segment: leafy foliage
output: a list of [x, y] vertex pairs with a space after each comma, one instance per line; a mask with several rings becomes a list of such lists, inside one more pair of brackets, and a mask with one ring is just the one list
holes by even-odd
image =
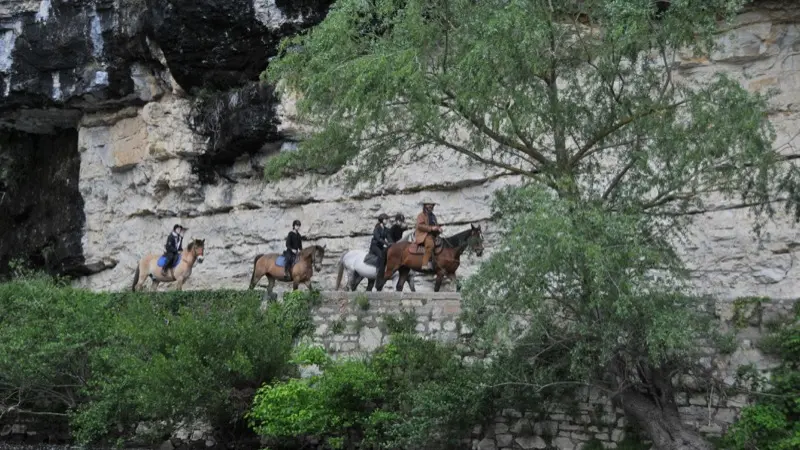
[[260, 388], [248, 417], [254, 429], [263, 436], [272, 439], [306, 436], [323, 440], [331, 448], [350, 448], [355, 445], [365, 448], [440, 448], [457, 443], [464, 430], [472, 426], [488, 406], [484, 391], [475, 391], [482, 374], [477, 368], [467, 369], [461, 366], [450, 348], [411, 335], [396, 334], [391, 342], [367, 360], [332, 361], [307, 348], [299, 350], [295, 362], [318, 364], [324, 371], [321, 375], [278, 382]]
[[492, 255], [479, 273], [468, 280], [464, 290], [465, 319], [489, 340], [497, 336], [504, 336], [494, 347], [507, 364], [517, 366], [517, 377], [537, 393], [559, 392], [566, 386], [594, 386], [614, 393], [632, 383], [647, 383], [639, 376], [642, 364], [657, 367], [691, 366], [698, 340], [711, 335], [710, 318], [698, 310], [697, 299], [682, 294], [681, 264], [667, 241], [652, 232], [646, 218], [638, 215], [607, 214], [599, 207], [558, 199], [535, 186], [501, 192], [494, 204], [506, 232], [507, 248]]
[[0, 396], [3, 413], [13, 406], [16, 414], [57, 415], [70, 422], [73, 433], [80, 442], [90, 442], [132, 435], [139, 421], [161, 423], [164, 428], [154, 433], [170, 432], [178, 422], [199, 419], [209, 421], [213, 426], [235, 429], [259, 385], [278, 377], [292, 374], [288, 361], [295, 338], [314, 329], [308, 309], [315, 296], [297, 292], [287, 295], [283, 303], [272, 305], [261, 314], [259, 295], [251, 292], [229, 291], [199, 292], [171, 292], [152, 295], [133, 293], [116, 294], [94, 293], [61, 285], [48, 278], [29, 278], [0, 285]]
[[739, 419], [729, 430], [724, 439], [725, 447], [734, 450], [786, 450], [800, 447], [800, 307], [797, 307], [794, 317], [767, 338], [764, 343], [765, 349], [782, 360], [782, 365], [773, 371], [764, 390], [764, 395], [757, 404], [747, 407], [743, 410]]
[[263, 77], [284, 83], [286, 92], [299, 93], [298, 113], [319, 128], [300, 148], [266, 169], [272, 178], [287, 170], [348, 165], [350, 182], [375, 178], [395, 162], [421, 154], [450, 153], [512, 173], [532, 178], [553, 188], [600, 201], [612, 209], [637, 208], [664, 213], [702, 207], [702, 193], [717, 192], [738, 196], [769, 211], [769, 194], [776, 188], [794, 189], [795, 175], [774, 164], [781, 156], [769, 147], [773, 134], [765, 115], [765, 98], [748, 93], [736, 81], [719, 74], [706, 82], [685, 82], [673, 73], [679, 50], [691, 49], [698, 58], [712, 50], [717, 18], [729, 18], [742, 7], [743, 0], [712, 0], [705, 2], [672, 2], [667, 12], [657, 13], [653, 0], [609, 0], [532, 2], [523, 0], [451, 0], [436, 2], [425, 0], [341, 0], [320, 25], [283, 43], [280, 58], [272, 62]]

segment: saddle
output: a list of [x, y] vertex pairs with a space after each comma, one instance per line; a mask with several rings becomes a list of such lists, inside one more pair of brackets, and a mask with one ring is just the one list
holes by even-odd
[[371, 253], [368, 253], [365, 257], [363, 261], [365, 264], [373, 266], [377, 266], [378, 259], [377, 256]]
[[[417, 244], [412, 242], [407, 248], [407, 253], [415, 255], [420, 255], [424, 254], [425, 250], [424, 244]], [[443, 240], [437, 236], [434, 240], [434, 250], [433, 254], [438, 255], [443, 249]]]

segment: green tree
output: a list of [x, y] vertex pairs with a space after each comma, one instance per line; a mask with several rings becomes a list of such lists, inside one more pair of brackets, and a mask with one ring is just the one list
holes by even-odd
[[[296, 151], [271, 160], [265, 175], [275, 177], [298, 170], [335, 170], [344, 166], [349, 181], [375, 179], [396, 161], [422, 153], [460, 156], [523, 178], [522, 186], [501, 193], [494, 207], [504, 229], [504, 245], [464, 290], [467, 317], [487, 336], [518, 336], [492, 348], [524, 383], [520, 386], [536, 396], [553, 396], [583, 385], [603, 390], [644, 428], [659, 449], [710, 448], [706, 441], [682, 424], [675, 404], [673, 380], [680, 374], [702, 375], [695, 364], [697, 339], [713, 339], [702, 303], [683, 294], [687, 274], [672, 246], [710, 198], [737, 199], [764, 219], [772, 215], [779, 192], [790, 200], [785, 204], [797, 214], [797, 174], [770, 145], [775, 137], [766, 116], [766, 97], [749, 93], [723, 73], [703, 81], [683, 79], [675, 69], [681, 52], [691, 52], [696, 57], [710, 54], [721, 22], [741, 10], [744, 0], [673, 1], [668, 8], [653, 0], [485, 0], [340, 0], [320, 25], [282, 44], [282, 53], [264, 75], [267, 80], [282, 83], [284, 91], [298, 93], [298, 115], [317, 129]], [[526, 326], [511, 334], [509, 317], [519, 318]]]

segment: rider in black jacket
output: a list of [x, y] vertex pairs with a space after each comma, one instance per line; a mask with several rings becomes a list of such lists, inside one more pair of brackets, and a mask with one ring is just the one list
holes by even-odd
[[162, 268], [162, 275], [166, 277], [168, 271], [176, 261], [178, 255], [182, 250], [182, 244], [183, 232], [187, 229], [177, 223], [173, 228], [173, 231], [168, 236], [165, 248], [165, 254], [166, 260], [164, 265]]
[[384, 212], [378, 216], [378, 223], [374, 226], [373, 234], [370, 246], [370, 253], [377, 257], [376, 268], [377, 273], [376, 282], [376, 286], [382, 286], [383, 282], [383, 277], [385, 266], [386, 250], [389, 246], [388, 237], [388, 231], [383, 223], [389, 217]]
[[403, 236], [403, 233], [409, 229], [405, 224], [405, 218], [403, 214], [399, 213], [394, 216], [394, 222], [389, 229], [389, 243], [395, 243], [401, 241]]
[[295, 264], [297, 256], [302, 249], [302, 237], [299, 232], [301, 224], [300, 220], [294, 220], [292, 224], [292, 229], [288, 234], [286, 240], [286, 249], [284, 253], [285, 261], [285, 276], [286, 280], [291, 280], [291, 267]]

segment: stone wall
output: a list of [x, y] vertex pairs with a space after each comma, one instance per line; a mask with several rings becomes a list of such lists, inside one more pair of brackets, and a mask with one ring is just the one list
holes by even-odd
[[[335, 357], [363, 357], [388, 341], [387, 316], [400, 317], [405, 313], [412, 313], [415, 319], [415, 329], [420, 335], [469, 348], [471, 330], [459, 321], [461, 309], [459, 295], [454, 293], [380, 293], [324, 292], [324, 303], [314, 311], [315, 332], [314, 339]], [[627, 436], [632, 439], [629, 425], [621, 409], [615, 408], [607, 398], [597, 392], [586, 390], [571, 403], [551, 408], [545, 413], [505, 408], [495, 419], [475, 427], [471, 436], [464, 443], [464, 448], [484, 450], [501, 449], [555, 449], [564, 450], [581, 449], [588, 441], [597, 440], [606, 448], [615, 448]], [[737, 369], [751, 363], [764, 373], [780, 363], [761, 352], [756, 346], [766, 324], [790, 314], [797, 299], [729, 299], [716, 302], [716, 314], [723, 328], [737, 331], [737, 345], [734, 353], [709, 358], [705, 363], [712, 367], [721, 387], [733, 386]], [[746, 394], [728, 395], [717, 390], [709, 392], [694, 387], [691, 378], [683, 381], [684, 391], [676, 395], [683, 420], [710, 437], [720, 437], [750, 400]], [[466, 350], [464, 358], [476, 358]]]

